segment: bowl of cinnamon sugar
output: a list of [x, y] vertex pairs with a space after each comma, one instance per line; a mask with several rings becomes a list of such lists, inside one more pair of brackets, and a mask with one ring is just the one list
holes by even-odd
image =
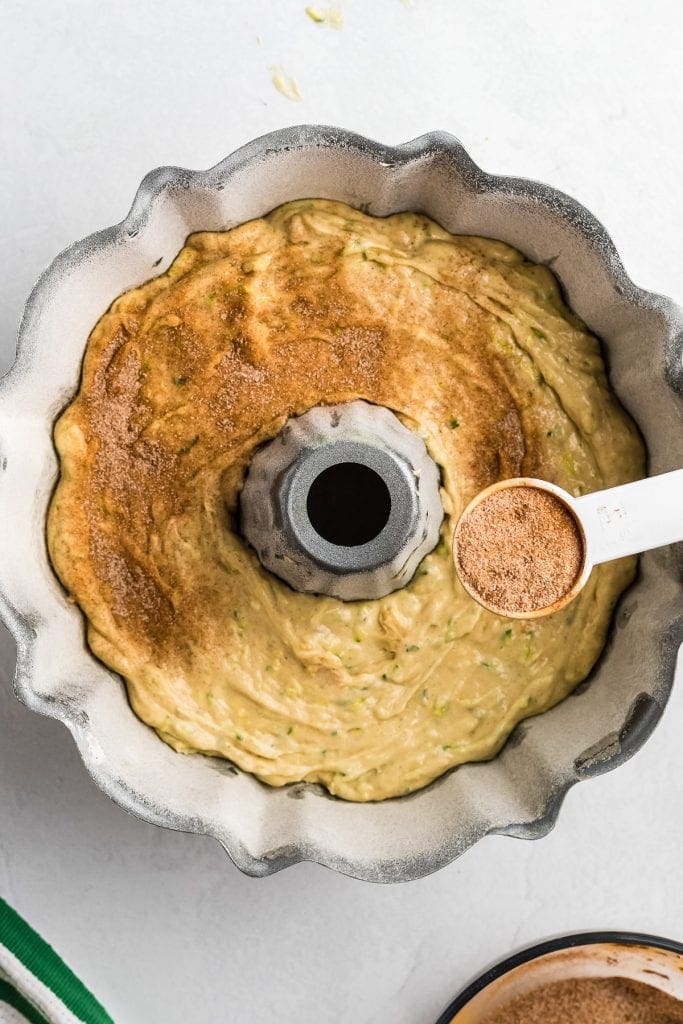
[[549, 941], [515, 954], [484, 973], [464, 990], [444, 1012], [436, 1024], [683, 1024], [683, 943], [643, 934], [615, 932], [595, 932], [573, 935]]

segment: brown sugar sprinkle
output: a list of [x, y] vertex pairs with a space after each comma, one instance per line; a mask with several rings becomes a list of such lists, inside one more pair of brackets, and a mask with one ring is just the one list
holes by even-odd
[[569, 979], [551, 983], [514, 998], [499, 1010], [484, 1018], [483, 1024], [683, 1024], [683, 1002], [649, 985], [628, 979], [616, 977]]
[[464, 583], [489, 606], [503, 613], [524, 614], [548, 608], [570, 591], [581, 571], [584, 555], [582, 538], [574, 517], [558, 497], [538, 487], [513, 485], [492, 492], [473, 507], [460, 522], [457, 532], [456, 555], [459, 572]]

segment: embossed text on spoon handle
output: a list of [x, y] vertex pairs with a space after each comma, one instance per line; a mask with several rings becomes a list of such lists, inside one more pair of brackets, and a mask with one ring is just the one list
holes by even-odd
[[585, 530], [591, 563], [597, 564], [683, 540], [683, 468], [580, 497], [572, 501]]

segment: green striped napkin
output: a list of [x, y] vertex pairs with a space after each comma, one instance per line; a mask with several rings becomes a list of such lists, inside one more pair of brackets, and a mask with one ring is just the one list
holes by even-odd
[[111, 1018], [93, 996], [75, 976], [55, 952], [5, 901], [0, 898], [0, 1024], [100, 1024], [113, 1024]]

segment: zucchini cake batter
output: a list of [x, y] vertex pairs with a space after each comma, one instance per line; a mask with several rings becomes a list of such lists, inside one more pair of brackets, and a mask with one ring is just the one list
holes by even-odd
[[[496, 480], [524, 475], [550, 480], [575, 495], [631, 481], [644, 473], [642, 445], [635, 430], [609, 389], [597, 341], [565, 307], [552, 274], [500, 241], [452, 236], [426, 217], [406, 212], [378, 220], [334, 201], [295, 201], [228, 232], [193, 234], [167, 273], [118, 298], [88, 338], [79, 393], [55, 425], [62, 473], [48, 514], [48, 545], [56, 572], [86, 616], [88, 643], [98, 657], [124, 677], [134, 711], [177, 751], [221, 755], [274, 786], [307, 779], [348, 800], [377, 800], [414, 791], [456, 764], [493, 757], [517, 722], [560, 701], [587, 675], [603, 647], [612, 606], [634, 575], [634, 559], [600, 565], [571, 606], [545, 619], [513, 622], [487, 612], [466, 594], [456, 576], [449, 548], [453, 525], [473, 495]], [[297, 593], [265, 570], [238, 531], [238, 496], [251, 455], [294, 414], [359, 398], [388, 408], [421, 437], [441, 470], [444, 519], [440, 542], [404, 588], [378, 600], [353, 602]]]

